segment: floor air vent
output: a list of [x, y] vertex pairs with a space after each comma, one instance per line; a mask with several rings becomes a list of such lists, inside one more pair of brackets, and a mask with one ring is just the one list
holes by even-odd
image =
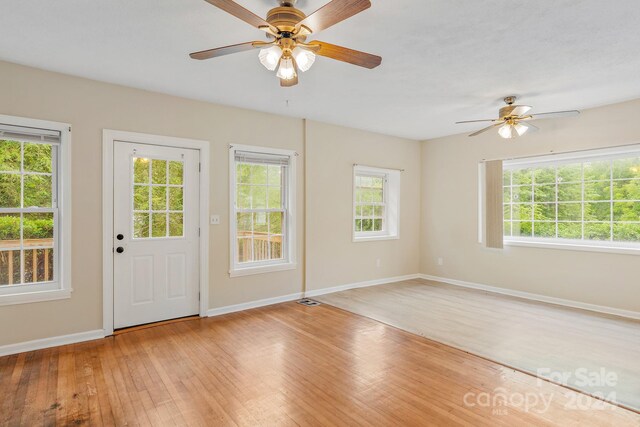
[[298, 301], [297, 302], [302, 305], [313, 307], [313, 306], [317, 306], [321, 305], [321, 303], [311, 299], [305, 298]]

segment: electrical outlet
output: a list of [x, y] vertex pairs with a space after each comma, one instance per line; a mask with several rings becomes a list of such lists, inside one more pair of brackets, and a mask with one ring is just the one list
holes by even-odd
[[442, 257], [438, 257], [437, 262], [439, 266], [442, 266], [444, 263], [444, 261]]
[[210, 224], [213, 225], [219, 225], [220, 223], [220, 215], [211, 215], [210, 220]]

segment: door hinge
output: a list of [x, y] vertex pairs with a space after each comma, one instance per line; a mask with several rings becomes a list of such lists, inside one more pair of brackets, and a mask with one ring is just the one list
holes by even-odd
[[198, 236], [200, 237], [201, 230], [199, 226], [198, 231]]
[[201, 172], [201, 163], [199, 163], [199, 172]]

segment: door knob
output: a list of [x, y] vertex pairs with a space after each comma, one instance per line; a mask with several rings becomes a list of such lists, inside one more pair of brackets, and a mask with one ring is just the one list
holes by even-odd
[[122, 247], [117, 247], [116, 250], [117, 253], [122, 253], [124, 252], [124, 248]]
[[124, 238], [123, 234], [119, 234], [116, 236], [117, 240], [123, 240]]

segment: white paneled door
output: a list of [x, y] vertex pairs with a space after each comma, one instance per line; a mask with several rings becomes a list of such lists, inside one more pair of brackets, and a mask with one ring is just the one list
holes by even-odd
[[114, 327], [119, 328], [193, 315], [199, 313], [199, 175], [199, 150], [114, 141]]

